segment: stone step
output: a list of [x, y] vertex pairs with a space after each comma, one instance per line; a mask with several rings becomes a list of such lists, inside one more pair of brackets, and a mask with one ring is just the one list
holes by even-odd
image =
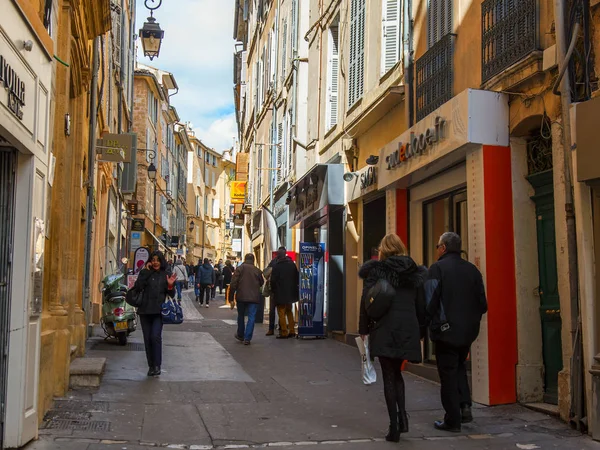
[[71, 389], [84, 388], [90, 388], [99, 387], [106, 365], [106, 358], [78, 358], [73, 360], [70, 366], [70, 379], [69, 386]]

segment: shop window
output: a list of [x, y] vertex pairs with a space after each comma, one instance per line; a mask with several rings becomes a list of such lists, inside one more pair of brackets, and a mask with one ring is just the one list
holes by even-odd
[[[468, 225], [467, 194], [465, 190], [459, 190], [423, 204], [423, 221], [424, 231], [423, 235], [424, 253], [424, 264], [428, 267], [437, 261], [437, 246], [440, 236], [446, 232], [454, 232], [460, 235], [462, 242], [462, 254], [465, 259], [468, 257], [468, 242], [469, 238]], [[435, 352], [434, 345], [428, 337], [425, 343], [425, 352], [424, 361], [431, 362], [435, 361]]]

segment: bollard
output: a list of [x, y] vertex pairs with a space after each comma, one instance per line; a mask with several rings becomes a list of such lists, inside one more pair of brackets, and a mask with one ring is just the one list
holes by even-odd
[[596, 363], [592, 367], [590, 371], [592, 375], [592, 401], [591, 422], [592, 438], [597, 441], [600, 441], [600, 353], [594, 357]]

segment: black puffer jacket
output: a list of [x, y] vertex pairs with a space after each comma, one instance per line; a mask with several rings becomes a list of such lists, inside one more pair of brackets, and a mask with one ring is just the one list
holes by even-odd
[[158, 271], [143, 269], [139, 274], [134, 286], [137, 291], [143, 291], [143, 300], [142, 304], [137, 311], [139, 315], [150, 314], [161, 314], [161, 306], [165, 301], [167, 296], [174, 297], [175, 293], [175, 289], [168, 289], [168, 283], [167, 279], [168, 275], [166, 271]]
[[[385, 357], [406, 360], [419, 364], [422, 360], [422, 354], [420, 340], [426, 323], [424, 285], [427, 278], [427, 268], [417, 266], [410, 256], [393, 256], [382, 261], [369, 261], [362, 266], [358, 275], [365, 280], [361, 301], [360, 312], [359, 333], [369, 335], [371, 357]], [[370, 297], [369, 292], [379, 279], [384, 279], [393, 287], [391, 305], [385, 314], [376, 320], [369, 316], [367, 308]]]
[[299, 273], [295, 262], [290, 257], [286, 256], [283, 258], [279, 258], [275, 260], [272, 266], [271, 278], [270, 279], [272, 293], [273, 293], [276, 305], [282, 305], [296, 303], [299, 299]]

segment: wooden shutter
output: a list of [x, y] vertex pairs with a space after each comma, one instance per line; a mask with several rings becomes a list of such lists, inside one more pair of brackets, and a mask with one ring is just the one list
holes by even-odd
[[366, 9], [365, 4], [366, 0], [351, 0], [350, 35], [350, 63], [348, 81], [349, 92], [348, 97], [348, 106], [350, 107], [359, 100], [362, 96], [364, 88], [364, 56], [365, 34], [365, 21]]
[[401, 9], [400, 4], [400, 0], [384, 0], [383, 8], [382, 29], [382, 44], [381, 75], [386, 73], [399, 61], [400, 43], [400, 15]]
[[298, 5], [297, 0], [292, 0], [291, 9], [291, 24], [292, 28], [291, 37], [291, 46], [292, 50], [290, 56], [291, 59], [295, 56], [297, 49], [297, 42], [298, 38], [297, 34], [298, 24]]
[[357, 61], [357, 77], [356, 100], [362, 97], [364, 90], [365, 48], [365, 37], [366, 33], [365, 29], [366, 21], [366, 0], [359, 0], [358, 18], [357, 22], [358, 26]]
[[447, 34], [452, 33], [453, 29], [453, 0], [428, 0], [428, 21], [427, 19], [428, 26], [427, 35], [429, 48], [436, 44], [439, 40]]
[[331, 128], [337, 124], [338, 114], [338, 106], [339, 74], [339, 28], [336, 26], [329, 29], [329, 72], [328, 76], [329, 80], [328, 85], [328, 90], [327, 129]]
[[357, 38], [356, 40], [357, 32], [357, 2], [360, 0], [351, 0], [350, 17], [350, 38], [349, 43], [350, 47], [349, 52], [348, 87], [348, 107], [352, 106], [356, 100], [356, 67], [357, 57], [356, 46]]
[[276, 176], [277, 184], [279, 184], [283, 177], [284, 163], [283, 165], [284, 151], [283, 131], [284, 125], [281, 121], [277, 126], [277, 135], [276, 158], [276, 163], [275, 167], [280, 170], [276, 170]]

